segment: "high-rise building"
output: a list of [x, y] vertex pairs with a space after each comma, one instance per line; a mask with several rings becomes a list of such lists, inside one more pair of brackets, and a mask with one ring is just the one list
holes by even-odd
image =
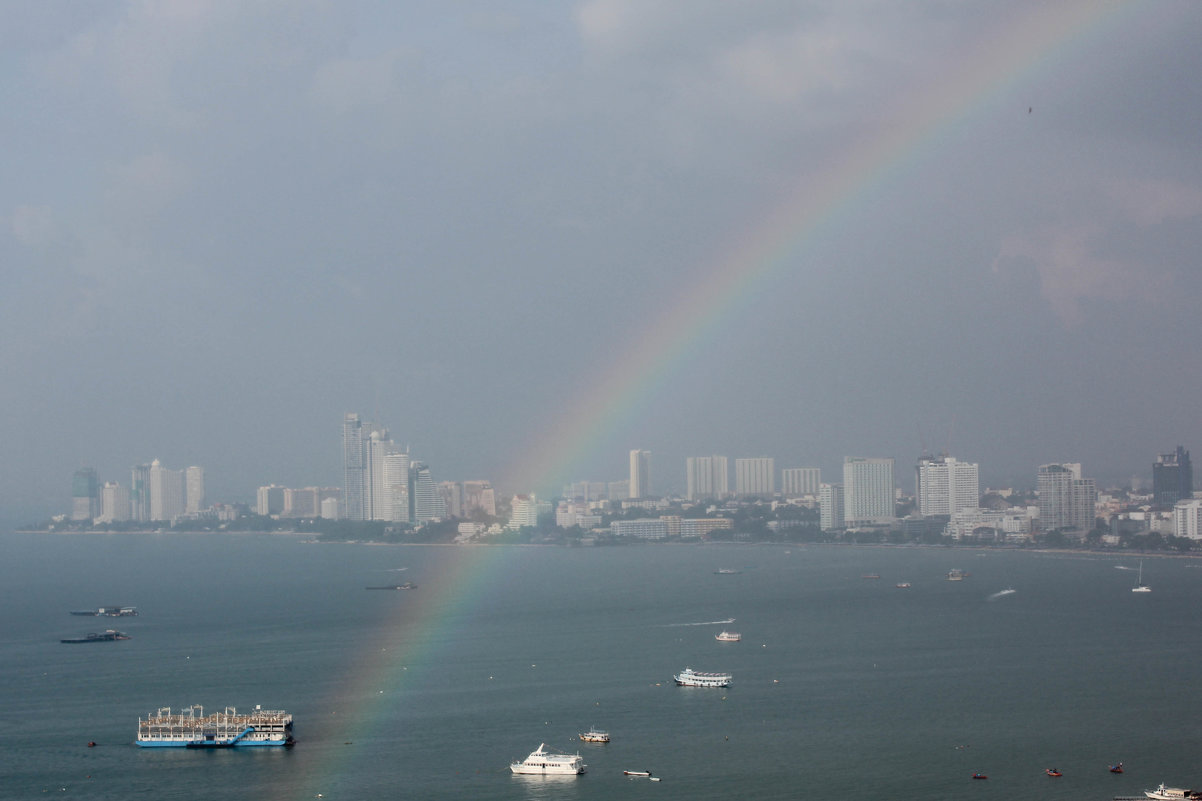
[[1096, 482], [1092, 479], [1082, 479], [1080, 463], [1042, 464], [1037, 473], [1038, 506], [1040, 516], [1039, 525], [1042, 530], [1076, 529], [1083, 532], [1094, 527], [1097, 496]]
[[128, 489], [114, 482], [106, 482], [101, 488], [101, 513], [98, 522], [122, 522], [130, 520], [131, 515], [130, 494]]
[[[372, 519], [385, 520], [396, 522], [412, 522], [408, 491], [409, 487], [410, 459], [409, 455], [395, 446], [390, 442], [374, 444], [375, 450], [382, 454], [382, 468], [380, 472], [380, 481], [373, 481], [372, 498]], [[397, 492], [403, 488], [405, 492], [404, 498], [400, 499]]]
[[446, 509], [436, 484], [433, 480], [428, 466], [421, 462], [411, 462], [409, 469], [408, 496], [410, 511], [409, 522], [419, 523], [446, 518]]
[[612, 501], [626, 500], [630, 499], [630, 482], [626, 480], [607, 482], [607, 497]]
[[288, 489], [284, 487], [275, 485], [258, 487], [257, 493], [256, 514], [265, 517], [285, 514]]
[[443, 501], [446, 511], [447, 516], [454, 518], [463, 518], [463, 487], [457, 482], [444, 481], [438, 483], [438, 492]]
[[819, 488], [820, 524], [821, 531], [845, 528], [845, 508], [843, 486], [839, 484], [822, 483]]
[[1160, 508], [1172, 508], [1178, 501], [1191, 499], [1193, 495], [1192, 467], [1189, 452], [1179, 445], [1174, 453], [1159, 454], [1153, 466], [1153, 504]]
[[95, 519], [100, 513], [100, 498], [97, 474], [94, 468], [84, 467], [75, 471], [72, 481], [72, 506], [71, 519], [79, 521]]
[[771, 457], [759, 457], [755, 458], [735, 458], [735, 493], [739, 496], [751, 496], [770, 497], [775, 494], [775, 460]]
[[538, 503], [535, 495], [520, 494], [513, 497], [511, 503], [511, 517], [507, 527], [512, 530], [516, 530], [524, 526], [537, 526]]
[[629, 499], [639, 499], [651, 497], [651, 451], [641, 450], [630, 450]]
[[686, 462], [686, 498], [690, 500], [726, 498], [729, 494], [729, 476], [728, 461], [726, 456], [713, 455], [708, 457], [687, 457]]
[[204, 468], [197, 466], [191, 466], [185, 469], [185, 513], [195, 514], [205, 508], [205, 491]]
[[151, 520], [150, 509], [150, 464], [142, 464], [131, 467], [131, 486], [130, 490], [131, 518], [139, 522], [146, 522]]
[[819, 489], [821, 482], [821, 473], [819, 468], [810, 467], [802, 468], [787, 468], [782, 470], [781, 492], [786, 497], [795, 497], [807, 495], [815, 496], [819, 494]]
[[493, 517], [497, 515], [495, 493], [489, 481], [479, 480], [463, 481], [463, 493], [464, 517], [470, 517], [477, 512]]
[[185, 512], [185, 488], [184, 471], [170, 469], [163, 466], [157, 458], [151, 462], [149, 470], [149, 491], [150, 521], [171, 521]]
[[949, 516], [965, 510], [973, 510], [979, 508], [979, 469], [976, 463], [961, 462], [945, 454], [941, 456], [922, 456], [916, 467], [916, 500], [919, 514], [925, 516], [945, 515]]
[[344, 516], [347, 520], [360, 521], [368, 519], [368, 495], [367, 472], [365, 461], [364, 430], [359, 414], [347, 413], [344, 418], [342, 435], [344, 468], [343, 497]]
[[882, 458], [844, 457], [843, 478], [845, 509], [845, 519], [848, 524], [865, 523], [887, 523], [895, 519], [895, 500], [894, 461], [892, 457]]

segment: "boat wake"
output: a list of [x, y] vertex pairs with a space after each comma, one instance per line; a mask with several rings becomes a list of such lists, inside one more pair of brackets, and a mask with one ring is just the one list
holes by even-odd
[[1122, 565], [1116, 565], [1115, 568], [1117, 570], [1125, 570], [1129, 571], [1135, 569], [1128, 566]]
[[736, 622], [734, 617], [722, 620], [699, 622], [672, 623], [668, 624], [662, 624], [661, 627], [680, 627], [701, 626], [718, 625]]
[[408, 570], [407, 566], [398, 568], [384, 569], [386, 573], [387, 572], [400, 572]]
[[1011, 588], [1008, 588], [988, 596], [988, 600], [992, 601], [1015, 593], [1017, 591]]

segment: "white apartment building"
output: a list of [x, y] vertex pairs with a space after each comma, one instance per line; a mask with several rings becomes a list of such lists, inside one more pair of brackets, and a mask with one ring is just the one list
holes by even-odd
[[895, 519], [894, 458], [883, 458], [846, 457], [843, 468], [843, 482], [845, 509], [845, 519], [848, 525], [864, 523], [888, 523]]
[[1174, 536], [1197, 540], [1202, 539], [1202, 499], [1179, 500], [1175, 505], [1173, 511], [1174, 531]]
[[958, 461], [951, 456], [923, 456], [916, 466], [916, 499], [919, 514], [924, 516], [951, 515], [961, 511], [979, 508], [979, 464]]
[[758, 457], [756, 458], [740, 458], [735, 460], [736, 488], [736, 495], [743, 496], [751, 496], [772, 497], [775, 493], [775, 460], [771, 457]]
[[638, 499], [651, 497], [651, 451], [641, 450], [630, 450], [629, 457], [629, 499]]
[[729, 476], [728, 461], [726, 456], [713, 455], [708, 457], [690, 457], [686, 459], [686, 498], [690, 500], [709, 499], [709, 498], [720, 499], [729, 496]]
[[819, 488], [820, 529], [825, 531], [845, 528], [845, 508], [844, 489], [841, 484], [822, 483]]
[[786, 497], [795, 497], [807, 495], [818, 495], [821, 482], [821, 472], [819, 468], [809, 467], [801, 468], [787, 468], [782, 470], [781, 492]]

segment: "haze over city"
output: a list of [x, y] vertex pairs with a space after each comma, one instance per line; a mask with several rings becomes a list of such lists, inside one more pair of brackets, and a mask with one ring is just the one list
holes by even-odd
[[383, 423], [443, 480], [490, 479], [502, 492], [556, 490], [567, 481], [625, 478], [631, 448], [654, 453], [654, 490], [683, 492], [685, 456], [774, 456], [778, 466], [817, 466], [833, 476], [846, 455], [895, 457], [906, 470], [925, 449], [980, 463], [982, 485], [1033, 485], [1038, 464], [1077, 462], [1101, 484], [1147, 480], [1155, 454], [1199, 444], [1202, 173], [1196, 118], [1202, 103], [1202, 5], [1188, 1], [976, 4], [590, 1], [575, 3], [3, 3], [5, 180], [0, 181], [0, 370], [0, 515], [30, 518], [67, 509], [72, 471], [93, 465], [103, 479], [126, 481], [132, 464], [204, 465], [211, 498], [246, 499], [261, 485], [341, 486], [340, 420], [350, 411]]

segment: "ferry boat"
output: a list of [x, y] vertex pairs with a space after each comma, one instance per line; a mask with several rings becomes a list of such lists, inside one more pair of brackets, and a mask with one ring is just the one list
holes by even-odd
[[70, 612], [71, 615], [80, 616], [103, 616], [114, 617], [137, 616], [138, 612], [136, 608], [131, 606], [126, 607], [118, 606], [104, 606], [94, 610], [79, 610]]
[[541, 743], [539, 747], [534, 751], [522, 762], [513, 762], [510, 766], [512, 773], [524, 775], [569, 775], [585, 773], [586, 767], [580, 755], [561, 754], [547, 751], [545, 743]]
[[130, 636], [120, 631], [109, 629], [102, 633], [89, 633], [85, 637], [75, 638], [65, 638], [60, 640], [61, 643], [82, 643], [103, 642], [123, 640], [130, 640]]
[[674, 676], [676, 684], [680, 686], [725, 688], [731, 685], [732, 675], [728, 673], [698, 672], [687, 666], [682, 672]]
[[1168, 787], [1162, 782], [1156, 790], [1144, 790], [1145, 797], [1158, 801], [1191, 801], [1202, 798], [1202, 792], [1186, 789], [1174, 788]]
[[138, 720], [137, 746], [143, 747], [225, 748], [266, 746], [289, 747], [295, 744], [292, 734], [293, 716], [281, 710], [265, 710], [258, 706], [250, 713], [240, 713], [233, 707], [226, 707], [224, 711], [205, 716], [203, 706], [195, 705], [174, 714], [169, 706]]
[[741, 639], [741, 634], [737, 632], [726, 631], [724, 630], [715, 636], [715, 639], [720, 642], [739, 642]]
[[601, 743], [608, 743], [611, 737], [607, 731], [597, 729], [593, 727], [586, 732], [579, 733], [579, 739], [584, 742]]

